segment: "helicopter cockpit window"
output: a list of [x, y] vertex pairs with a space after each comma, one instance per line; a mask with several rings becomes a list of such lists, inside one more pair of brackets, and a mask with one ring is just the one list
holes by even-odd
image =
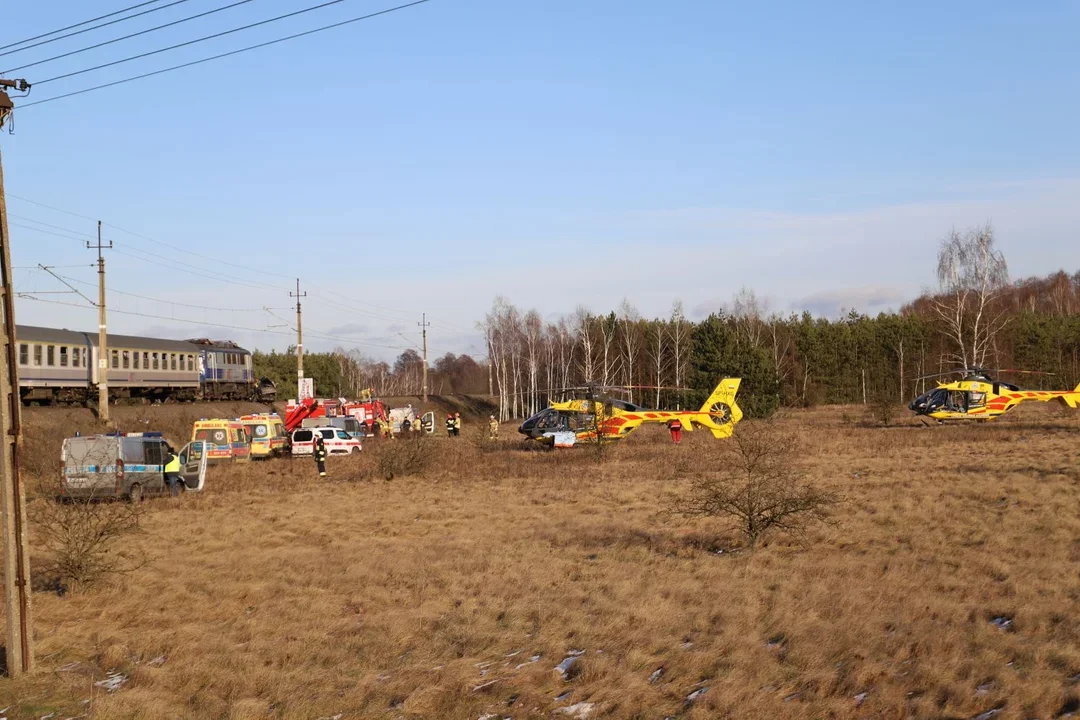
[[562, 424], [562, 416], [559, 412], [547, 411], [541, 415], [538, 419], [536, 426], [539, 429], [558, 429]]
[[973, 391], [968, 393], [967, 402], [967, 407], [969, 410], [975, 408], [980, 408], [984, 406], [986, 401], [986, 394], [982, 392], [975, 392]]

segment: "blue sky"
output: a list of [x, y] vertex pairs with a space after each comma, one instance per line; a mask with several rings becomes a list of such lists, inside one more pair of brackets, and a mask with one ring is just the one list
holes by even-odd
[[[421, 312], [432, 317], [432, 352], [478, 351], [474, 327], [498, 293], [551, 317], [580, 305], [606, 312], [626, 297], [646, 315], [666, 314], [676, 298], [697, 315], [718, 307], [746, 284], [781, 312], [804, 308], [828, 315], [850, 306], [873, 312], [897, 306], [932, 282], [936, 243], [950, 229], [993, 221], [1014, 276], [1080, 269], [1080, 192], [1078, 4], [1072, 3], [760, 3], [753, 6], [711, 2], [433, 0], [425, 5], [251, 53], [19, 111], [14, 135], [2, 139], [15, 265], [73, 265], [64, 275], [92, 283], [91, 255], [74, 239], [44, 235], [45, 224], [89, 233], [100, 216], [119, 249], [109, 260], [112, 307], [111, 327], [121, 332], [229, 337], [263, 348], [288, 344], [290, 276], [311, 290], [305, 318], [311, 348], [353, 344], [375, 356], [391, 356], [415, 341]], [[306, 16], [69, 79], [37, 84], [26, 103], [389, 7], [369, 0], [349, 0]], [[255, 0], [204, 19], [11, 74], [33, 82], [314, 4], [312, 0]], [[123, 7], [126, 1], [22, 3], [6, 16], [4, 44]], [[140, 19], [1, 58], [0, 68], [10, 68], [225, 4], [227, 0], [192, 0]], [[90, 310], [23, 300], [17, 306], [19, 322], [87, 329], [97, 321]], [[38, 271], [23, 270], [15, 277], [28, 291], [66, 289]], [[153, 263], [156, 258], [225, 274], [212, 280]]]

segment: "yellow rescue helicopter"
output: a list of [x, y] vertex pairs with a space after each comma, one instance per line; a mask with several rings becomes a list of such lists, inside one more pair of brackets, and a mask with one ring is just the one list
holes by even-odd
[[1070, 391], [1023, 390], [1014, 385], [995, 380], [990, 376], [991, 372], [1017, 373], [1039, 375], [1052, 375], [1047, 373], [1017, 370], [987, 370], [980, 368], [969, 368], [926, 377], [937, 377], [958, 373], [964, 374], [960, 380], [944, 383], [938, 382], [938, 387], [920, 396], [910, 403], [909, 408], [919, 415], [929, 417], [941, 422], [960, 420], [987, 421], [1003, 415], [1021, 402], [1032, 400], [1044, 402], [1055, 401], [1069, 408], [1077, 408], [1080, 403], [1080, 385]]
[[606, 391], [621, 391], [629, 388], [591, 386], [573, 389], [589, 391], [586, 398], [556, 402], [523, 422], [519, 429], [521, 434], [544, 443], [561, 446], [584, 442], [616, 440], [623, 438], [639, 427], [646, 423], [665, 424], [677, 419], [685, 431], [692, 432], [696, 426], [706, 428], [718, 439], [730, 437], [743, 415], [735, 400], [741, 382], [741, 378], [723, 378], [699, 410], [677, 411], [662, 411], [643, 408], [624, 400], [600, 395]]

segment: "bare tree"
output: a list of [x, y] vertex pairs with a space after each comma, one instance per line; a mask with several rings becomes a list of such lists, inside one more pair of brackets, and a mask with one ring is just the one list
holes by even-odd
[[981, 228], [970, 229], [962, 234], [954, 229], [942, 242], [938, 257], [937, 274], [940, 294], [933, 300], [933, 309], [943, 323], [943, 331], [954, 348], [951, 359], [965, 367], [984, 366], [995, 344], [996, 337], [1006, 323], [1005, 311], [994, 307], [997, 298], [1008, 283], [1008, 269], [1004, 256], [996, 249], [993, 228], [988, 224]]
[[651, 372], [655, 387], [655, 398], [653, 407], [660, 408], [661, 386], [670, 364], [670, 360], [665, 341], [667, 337], [666, 323], [657, 319], [649, 324], [648, 331], [647, 351], [651, 361]]
[[682, 301], [676, 301], [673, 305], [670, 319], [668, 323], [668, 329], [673, 355], [674, 381], [678, 395], [677, 408], [681, 409], [687, 364], [689, 360], [689, 345], [691, 325], [685, 318]]
[[574, 325], [582, 347], [581, 370], [585, 380], [590, 382], [595, 379], [593, 349], [593, 318], [590, 312], [580, 305], [576, 310], [574, 316]]
[[764, 317], [767, 311], [767, 303], [759, 300], [753, 290], [744, 286], [733, 298], [732, 307], [732, 314], [739, 337], [753, 347], [760, 347], [765, 327]]
[[629, 401], [634, 402], [633, 386], [634, 382], [634, 362], [640, 350], [640, 326], [641, 316], [625, 297], [620, 306], [619, 314], [620, 322], [621, 349], [623, 354], [623, 367], [625, 371], [624, 375], [629, 392]]
[[803, 479], [800, 463], [802, 452], [797, 436], [780, 428], [773, 420], [739, 424], [730, 442], [716, 446], [718, 456], [694, 469], [687, 491], [671, 501], [670, 510], [685, 516], [724, 517], [733, 520], [752, 549], [766, 533], [774, 530], [792, 534], [801, 534], [811, 522], [831, 521], [830, 509], [841, 500], [835, 493], [818, 489]]

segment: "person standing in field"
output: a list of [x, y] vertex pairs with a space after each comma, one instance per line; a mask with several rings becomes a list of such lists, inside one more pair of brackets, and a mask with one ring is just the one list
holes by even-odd
[[677, 417], [666, 423], [670, 432], [673, 443], [677, 445], [681, 443], [682, 422]]
[[460, 436], [461, 428], [462, 423], [461, 420], [460, 412], [454, 414], [454, 437]]
[[499, 428], [499, 424], [494, 415], [490, 415], [488, 424], [489, 428], [489, 439], [494, 440], [498, 439]]
[[323, 437], [320, 432], [315, 431], [315, 441], [313, 451], [313, 456], [317, 466], [320, 477], [327, 477], [326, 468], [325, 464], [327, 453]]
[[415, 433], [420, 433], [423, 429], [422, 425], [422, 421], [420, 415], [416, 413], [412, 421], [412, 431]]
[[455, 433], [455, 419], [453, 414], [447, 414], [446, 423], [447, 437], [450, 438], [454, 437]]

